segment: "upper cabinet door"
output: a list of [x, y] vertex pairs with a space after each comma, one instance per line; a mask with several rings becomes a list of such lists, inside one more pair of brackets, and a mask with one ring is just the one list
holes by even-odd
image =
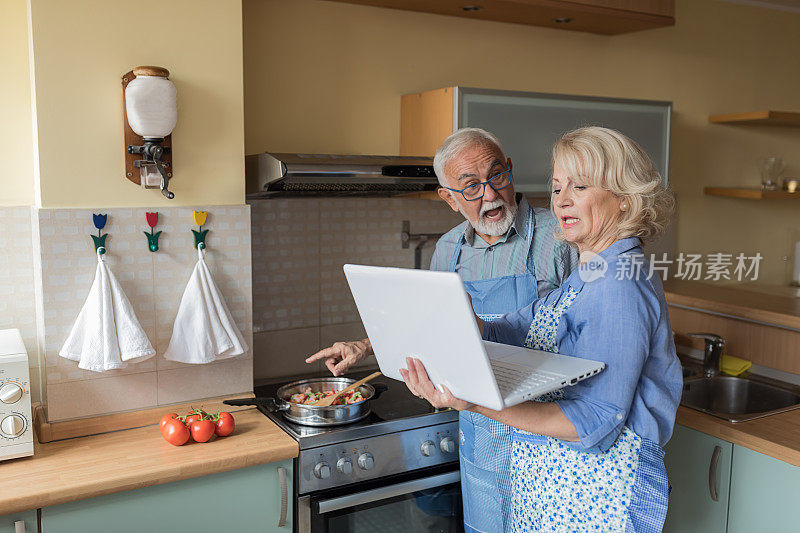
[[697, 431], [676, 424], [672, 438], [665, 447], [665, 463], [671, 490], [667, 517], [663, 532], [668, 533], [726, 533], [731, 468], [732, 444]]
[[563, 133], [582, 126], [595, 125], [616, 129], [635, 140], [650, 156], [667, 184], [668, 175], [671, 103], [667, 102], [482, 89], [462, 87], [450, 87], [441, 89], [402, 96], [401, 104], [401, 155], [433, 156], [438, 145], [458, 127], [479, 127], [494, 133], [499, 138], [508, 157], [512, 158], [515, 187], [518, 192], [531, 193], [548, 191], [551, 174], [551, 152], [553, 144]]
[[729, 533], [770, 532], [800, 531], [800, 468], [779, 460], [739, 446], [734, 446], [728, 531]]
[[583, 126], [601, 126], [618, 130], [640, 144], [649, 155], [666, 183], [668, 170], [671, 103], [667, 102], [590, 97], [553, 94], [488, 90], [456, 87], [458, 127], [479, 127], [492, 132], [500, 139], [508, 157], [512, 158], [515, 187], [519, 192], [540, 192], [549, 190], [549, 180], [552, 174], [551, 151], [556, 140], [564, 133]]

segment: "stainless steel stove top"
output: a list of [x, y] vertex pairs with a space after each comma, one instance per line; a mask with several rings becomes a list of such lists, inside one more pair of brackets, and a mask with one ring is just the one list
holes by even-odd
[[[262, 406], [258, 408], [298, 442], [300, 450], [298, 461], [298, 492], [301, 494], [458, 461], [458, 412], [451, 410], [437, 410], [427, 402], [411, 394], [402, 382], [383, 377], [374, 381], [384, 383], [389, 388], [370, 404], [372, 414], [360, 421], [340, 426], [316, 427], [299, 425], [288, 421], [279, 413], [272, 413]], [[281, 383], [254, 388], [257, 397], [274, 397]], [[369, 375], [369, 371], [352, 373], [347, 376], [357, 379]]]
[[[427, 402], [411, 394], [403, 383], [386, 377], [376, 378], [375, 382], [384, 384], [389, 388], [376, 399], [370, 401], [371, 414], [363, 420], [346, 425], [321, 427], [306, 426], [289, 422], [279, 413], [272, 413], [264, 407], [259, 407], [262, 413], [268, 416], [298, 442], [301, 450], [341, 442], [449, 422], [458, 421], [458, 412], [449, 409], [437, 410]], [[274, 384], [255, 388], [256, 397], [275, 397], [276, 390], [283, 384]], [[369, 375], [369, 371], [352, 373], [347, 376], [358, 379]]]

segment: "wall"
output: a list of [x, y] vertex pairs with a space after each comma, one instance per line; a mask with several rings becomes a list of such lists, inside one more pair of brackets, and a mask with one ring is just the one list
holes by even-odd
[[[192, 224], [190, 206], [209, 210], [208, 264], [248, 345], [252, 346], [249, 208], [244, 204], [241, 3], [236, 0], [179, 0], [166, 3], [146, 0], [132, 8], [129, 2], [82, 0], [67, 3], [54, 0], [28, 0], [27, 7], [13, 0], [11, 31], [0, 40], [22, 42], [23, 67], [14, 63], [15, 78], [7, 87], [0, 79], [0, 97], [13, 92], [16, 102], [9, 110], [26, 112], [23, 95], [28, 97], [26, 118], [9, 113], [27, 140], [31, 160], [16, 171], [30, 190], [2, 200], [1, 205], [35, 205], [0, 209], [0, 240], [4, 247], [15, 246], [15, 253], [0, 258], [0, 327], [20, 327], [31, 357], [34, 399], [47, 401], [50, 422], [243, 392], [252, 389], [252, 354], [208, 365], [183, 365], [163, 359], [181, 295], [197, 257], [189, 228]], [[109, 373], [89, 373], [57, 355], [87, 295], [97, 261], [88, 235], [93, 232], [91, 213], [108, 213], [108, 260], [157, 353], [155, 358]], [[136, 65], [153, 64], [169, 68], [178, 91], [179, 120], [173, 136], [174, 200], [168, 202], [158, 191], [144, 190], [124, 178], [121, 76]], [[159, 211], [160, 252], [149, 253], [144, 235], [146, 211]], [[15, 190], [4, 175], [4, 192]], [[13, 64], [3, 57], [0, 66]]]
[[27, 12], [26, 0], [5, 0], [0, 20], [0, 118], [0, 160], [3, 166], [0, 172], [0, 250], [14, 252], [0, 254], [0, 329], [15, 328], [19, 329], [29, 356], [31, 395], [33, 401], [41, 401], [40, 363], [34, 300], [33, 250], [30, 206], [35, 203], [33, 170], [34, 166]]
[[[415, 243], [409, 248], [402, 248], [401, 233], [403, 220], [410, 220], [412, 233], [444, 233], [464, 219], [443, 203], [424, 200], [373, 198], [287, 198], [254, 201], [250, 204], [252, 217], [254, 377], [258, 381], [278, 379], [285, 382], [290, 377], [324, 370], [323, 365], [308, 366], [303, 358], [337, 341], [362, 339], [366, 336], [342, 269], [343, 264], [352, 263], [413, 268]], [[427, 269], [434, 247], [431, 241], [422, 250], [422, 265]], [[374, 358], [368, 358], [363, 366], [376, 365]]]
[[3, 4], [3, 15], [0, 19], [0, 103], [0, 115], [2, 122], [0, 129], [0, 160], [3, 164], [0, 180], [2, 191], [0, 195], [0, 206], [9, 206], [32, 205], [34, 201], [31, 105], [26, 0], [5, 0]]
[[679, 201], [678, 250], [691, 253], [743, 252], [749, 255], [759, 250], [764, 257], [760, 279], [776, 283], [789, 281], [788, 267], [781, 257], [789, 252], [794, 230], [800, 226], [797, 200], [757, 202], [703, 196], [703, 186], [758, 186], [757, 157], [776, 154], [787, 160], [789, 176], [800, 174], [800, 128], [722, 126], [708, 124], [708, 114], [768, 109], [800, 111], [800, 71], [795, 54], [800, 47], [800, 15], [710, 0], [677, 0], [675, 27], [609, 37], [511, 24], [488, 22], [316, 0], [244, 0], [245, 153], [265, 151], [398, 154], [400, 95], [452, 85], [674, 101], [670, 176]]
[[[144, 234], [146, 208], [116, 208], [104, 210], [109, 220], [102, 232], [108, 233], [106, 263], [130, 301], [137, 318], [156, 353], [155, 357], [116, 370], [97, 372], [79, 369], [77, 362], [58, 356], [59, 352], [85, 302], [95, 275], [97, 261], [89, 233], [97, 234], [92, 225], [92, 209], [39, 209], [34, 222], [35, 232], [39, 235], [40, 253], [37, 257], [41, 269], [43, 350], [46, 366], [44, 380], [50, 422], [197, 400], [203, 398], [238, 394], [252, 390], [252, 353], [207, 364], [185, 364], [164, 359], [164, 353], [169, 345], [178, 308], [188, 280], [197, 261], [197, 253], [194, 248], [192, 207], [160, 207], [156, 231], [162, 231], [157, 252], [150, 252]], [[250, 214], [248, 206], [202, 206], [194, 209], [207, 211], [207, 249], [205, 260], [248, 347], [252, 347], [252, 302], [250, 240]]]
[[[90, 207], [231, 204], [244, 204], [241, 6], [240, 0], [144, 0], [135, 4], [119, 0], [78, 0], [67, 2], [56, 0], [29, 0], [32, 20], [41, 199], [41, 207]], [[166, 66], [178, 91], [179, 121], [173, 133], [174, 180], [170, 184], [176, 199], [167, 201], [158, 191], [142, 189], [124, 178], [121, 76], [138, 64]]]

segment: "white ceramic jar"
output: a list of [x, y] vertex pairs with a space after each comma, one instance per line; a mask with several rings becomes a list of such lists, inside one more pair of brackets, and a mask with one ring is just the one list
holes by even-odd
[[125, 98], [127, 118], [132, 130], [138, 135], [146, 139], [155, 138], [163, 138], [171, 133], [177, 122], [177, 92], [172, 82], [166, 77], [150, 75], [138, 75], [133, 80], [129, 82], [125, 90]]

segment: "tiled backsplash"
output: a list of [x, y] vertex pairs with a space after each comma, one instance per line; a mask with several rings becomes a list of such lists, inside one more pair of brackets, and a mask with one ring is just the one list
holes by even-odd
[[[251, 390], [253, 377], [260, 381], [294, 376], [312, 371], [302, 359], [335, 341], [361, 339], [365, 334], [342, 270], [345, 262], [413, 268], [415, 243], [403, 250], [401, 240], [402, 221], [410, 220], [412, 233], [444, 233], [464, 219], [442, 202], [412, 199], [356, 198], [288, 198], [255, 201], [248, 206], [202, 207], [209, 212], [206, 262], [252, 352], [248, 356], [206, 365], [187, 365], [163, 359], [180, 299], [196, 259], [192, 233], [192, 207], [159, 209], [160, 251], [152, 253], [147, 250], [145, 209], [62, 209], [0, 208], [0, 244], [13, 252], [0, 255], [0, 327], [19, 327], [31, 358], [34, 401], [40, 398], [36, 385], [41, 364], [43, 391], [51, 421], [131, 410]], [[108, 213], [107, 261], [133, 305], [138, 318], [157, 353], [156, 357], [111, 372], [96, 373], [79, 369], [75, 363], [57, 355], [89, 291], [97, 263], [89, 234], [95, 233], [91, 211]], [[427, 269], [436, 242], [430, 240], [423, 249], [422, 266]], [[38, 279], [41, 304], [34, 304]]]
[[[454, 212], [443, 202], [429, 200], [386, 198], [287, 198], [252, 201], [253, 284], [254, 374], [257, 381], [300, 375], [310, 370], [303, 358], [335, 341], [361, 339], [365, 334], [342, 270], [343, 264], [350, 263], [413, 268], [415, 243], [403, 250], [401, 240], [402, 220], [410, 220], [412, 233], [443, 233], [464, 220], [460, 214]], [[433, 240], [423, 247], [422, 266], [428, 268], [435, 244]]]
[[0, 207], [0, 289], [0, 329], [16, 328], [20, 330], [29, 358], [31, 385], [31, 398], [34, 402], [41, 401], [42, 396], [41, 392], [39, 354], [35, 305], [34, 264], [34, 251], [32, 237], [31, 208], [27, 206], [20, 207]]
[[[44, 380], [49, 421], [55, 421], [144, 408], [252, 390], [252, 349], [247, 355], [206, 365], [188, 365], [164, 359], [181, 296], [197, 259], [191, 228], [195, 228], [190, 207], [159, 209], [159, 252], [152, 253], [147, 249], [145, 208], [93, 210], [108, 214], [106, 260], [132, 304], [144, 330], [157, 352], [155, 357], [122, 369], [99, 373], [78, 369], [77, 363], [57, 355], [87, 296], [95, 271], [97, 258], [89, 235], [96, 232], [92, 223], [92, 210], [68, 209], [33, 210], [33, 220], [30, 208], [0, 209], [0, 237], [14, 247], [14, 254], [3, 254], [3, 272], [0, 287], [4, 294], [0, 315], [1, 326], [21, 328], [34, 366], [37, 341], [37, 323], [29, 323], [36, 314], [41, 335]], [[252, 302], [249, 206], [201, 207], [208, 212], [207, 263], [248, 345], [252, 348]], [[41, 304], [34, 314], [34, 288], [38, 283], [41, 288]]]

